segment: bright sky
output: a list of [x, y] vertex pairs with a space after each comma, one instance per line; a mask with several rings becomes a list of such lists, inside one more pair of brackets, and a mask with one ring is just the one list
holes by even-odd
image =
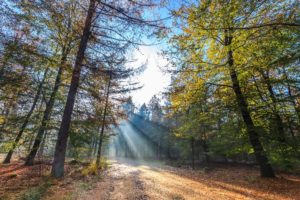
[[[171, 77], [170, 79], [170, 74], [167, 74], [161, 71], [160, 67], [167, 65], [168, 61], [158, 54], [160, 53], [162, 47], [167, 44], [160, 43], [160, 45], [146, 46], [140, 46], [139, 50], [135, 50], [132, 54], [133, 57], [136, 61], [135, 66], [139, 66], [147, 61], [148, 61], [147, 69], [142, 74], [135, 78], [140, 82], [140, 84], [144, 86], [142, 89], [135, 91], [131, 92], [132, 99], [136, 106], [140, 106], [144, 103], [148, 103], [152, 96], [156, 95], [160, 95], [170, 83]], [[176, 8], [179, 5], [177, 1], [170, 1], [168, 5], [169, 8], [167, 9], [165, 8], [159, 8], [155, 10], [150, 11], [154, 13], [148, 13], [151, 21], [151, 16], [157, 17], [158, 15], [162, 19], [166, 18], [170, 16], [168, 9], [172, 9]], [[146, 43], [154, 43], [159, 41], [152, 39], [145, 39]], [[172, 26], [171, 20], [167, 20], [163, 22], [168, 26]]]
[[157, 94], [161, 94], [164, 90], [170, 83], [170, 75], [162, 72], [159, 67], [166, 65], [167, 61], [159, 54], [159, 50], [160, 51], [158, 46], [142, 46], [133, 53], [133, 58], [136, 60], [135, 65], [139, 66], [142, 63], [148, 62], [146, 70], [143, 73], [133, 79], [137, 79], [143, 87], [142, 89], [135, 91], [131, 92], [132, 98], [134, 103], [138, 106], [142, 105], [144, 103], [148, 103], [152, 96]]

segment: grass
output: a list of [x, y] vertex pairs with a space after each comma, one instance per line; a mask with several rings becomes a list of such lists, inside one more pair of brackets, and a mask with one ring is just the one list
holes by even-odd
[[92, 183], [80, 182], [79, 184], [79, 188], [83, 190], [91, 190], [93, 188], [93, 184]]
[[39, 200], [43, 198], [43, 197], [46, 193], [49, 188], [50, 188], [51, 184], [51, 179], [49, 177], [45, 177], [42, 183], [39, 185], [35, 187], [30, 188], [26, 191], [24, 193], [22, 196], [21, 200]]

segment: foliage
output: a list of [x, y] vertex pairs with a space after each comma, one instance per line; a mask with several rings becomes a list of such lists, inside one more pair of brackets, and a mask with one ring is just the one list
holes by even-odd
[[[224, 5], [226, 1], [204, 1], [191, 3], [183, 2], [178, 9], [172, 11], [174, 18], [174, 25], [179, 28], [160, 37], [166, 37], [170, 45], [164, 53], [171, 64], [167, 70], [172, 73], [172, 81], [167, 98], [170, 102], [168, 112], [171, 117], [176, 118], [173, 129], [176, 136], [182, 138], [193, 138], [202, 142], [211, 153], [228, 157], [241, 155], [245, 153], [257, 155], [256, 145], [249, 146], [248, 139], [253, 130], [258, 134], [257, 141], [261, 141], [271, 161], [275, 166], [284, 168], [298, 165], [299, 153], [296, 149], [299, 144], [299, 119], [298, 115], [299, 83], [299, 69], [299, 53], [299, 30], [297, 6], [300, 6], [294, 1], [287, 1], [254, 2], [236, 0], [228, 2]], [[252, 122], [245, 121], [245, 112], [253, 122], [253, 128], [249, 128]]]
[[109, 163], [107, 159], [102, 157], [100, 161], [100, 164], [96, 165], [98, 164], [95, 162], [90, 163], [87, 167], [82, 170], [82, 174], [85, 176], [90, 175], [99, 175], [100, 170], [105, 170], [109, 167]]

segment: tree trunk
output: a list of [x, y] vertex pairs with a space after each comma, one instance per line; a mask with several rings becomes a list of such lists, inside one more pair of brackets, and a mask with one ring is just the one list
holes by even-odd
[[[300, 121], [300, 106], [296, 104], [295, 99], [295, 98], [292, 94], [292, 92], [291, 87], [289, 82], [287, 81], [287, 86], [289, 98], [294, 107], [295, 110], [298, 118], [299, 123]], [[286, 80], [289, 80], [288, 78], [289, 78], [287, 73], [284, 67], [283, 69], [284, 75]]]
[[95, 12], [96, 8], [96, 0], [90, 0], [90, 2], [84, 28], [76, 58], [75, 65], [73, 70], [71, 82], [70, 87], [68, 94], [67, 100], [64, 111], [60, 128], [58, 133], [58, 137], [55, 149], [54, 160], [52, 165], [52, 169], [51, 173], [53, 177], [58, 178], [62, 177], [64, 174], [64, 166], [65, 156], [70, 125], [75, 99], [75, 98], [79, 84], [81, 70], [84, 58], [85, 51], [87, 47], [88, 41], [89, 39], [93, 16]]
[[[233, 51], [230, 48], [227, 53], [227, 56], [230, 74], [231, 79], [234, 92], [235, 92], [237, 102], [243, 118], [244, 123], [245, 123], [250, 142], [254, 150], [254, 153], [257, 161], [260, 166], [260, 173], [262, 177], [275, 177], [275, 175], [266, 155], [266, 154], [261, 143], [259, 139], [258, 133], [256, 132], [255, 127], [249, 112], [248, 105], [242, 93], [242, 92], [239, 81], [238, 82], [237, 74], [234, 67]], [[231, 47], [230, 46], [233, 38], [232, 37], [230, 31], [232, 30], [226, 30], [225, 33], [225, 46]]]
[[5, 106], [5, 104], [3, 105], [6, 107], [5, 111], [3, 111], [1, 115], [5, 117], [4, 118], [2, 125], [1, 123], [0, 131], [1, 135], [0, 133], [0, 143], [1, 141], [2, 140], [4, 136], [5, 126], [8, 120], [7, 119], [10, 113], [10, 109], [9, 106]]
[[195, 169], [195, 141], [194, 137], [192, 137], [190, 143], [191, 141], [190, 145], [191, 143], [191, 151], [192, 165], [192, 169]]
[[43, 117], [40, 128], [39, 127], [38, 134], [37, 134], [32, 148], [26, 159], [25, 166], [30, 166], [34, 164], [34, 160], [35, 158], [40, 145], [43, 137], [44, 137], [44, 133], [47, 127], [48, 122], [49, 122], [55, 101], [55, 99], [61, 83], [61, 78], [65, 62], [66, 62], [68, 52], [63, 49], [62, 53], [62, 57], [59, 69], [58, 70], [55, 82], [49, 101], [47, 102]]
[[277, 130], [278, 133], [276, 135], [278, 139], [279, 142], [286, 142], [284, 131], [284, 125], [281, 117], [278, 112], [277, 104], [277, 100], [274, 93], [273, 88], [270, 82], [269, 75], [264, 73], [265, 72], [261, 72], [261, 73], [266, 84], [270, 95], [270, 97], [272, 101], [273, 113], [274, 113]]
[[206, 165], [207, 164], [209, 163], [209, 157], [208, 153], [209, 151], [208, 146], [205, 138], [204, 140], [203, 138], [202, 142], [202, 146], [204, 153]]
[[47, 134], [44, 134], [40, 147], [38, 152], [37, 155], [39, 158], [42, 158], [44, 154], [45, 145], [47, 136]]
[[108, 84], [107, 89], [106, 97], [105, 101], [105, 105], [102, 119], [102, 123], [101, 130], [99, 138], [99, 144], [97, 154], [97, 158], [96, 163], [98, 167], [100, 166], [101, 156], [101, 152], [103, 140], [105, 124], [106, 117], [107, 113], [108, 103], [110, 91], [111, 81], [112, 75], [111, 73], [113, 72], [108, 72], [110, 73], [109, 76]]
[[47, 67], [44, 73], [44, 75], [42, 80], [38, 87], [37, 92], [34, 98], [33, 103], [29, 111], [26, 116], [24, 121], [18, 133], [17, 137], [16, 137], [12, 147], [9, 151], [3, 163], [10, 163], [10, 161], [14, 151], [18, 144], [28, 123], [33, 112], [40, 97], [41, 91], [42, 93], [42, 88], [46, 79], [47, 74], [49, 70], [49, 68]]

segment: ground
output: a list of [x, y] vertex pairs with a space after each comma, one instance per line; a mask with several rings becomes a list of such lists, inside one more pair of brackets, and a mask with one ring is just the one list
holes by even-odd
[[300, 178], [286, 175], [273, 180], [259, 178], [258, 173], [251, 168], [245, 167], [221, 166], [211, 170], [201, 170], [195, 171], [170, 167], [158, 164], [152, 164], [141, 162], [121, 160], [113, 163], [106, 178], [102, 181], [98, 183], [96, 187], [86, 194], [84, 194], [78, 199], [108, 199], [112, 200], [125, 199], [143, 200], [150, 199], [175, 199], [173, 200], [186, 199], [204, 200], [213, 199], [259, 199], [263, 200], [290, 199], [300, 199]]
[[[232, 199], [252, 199], [259, 200], [300, 199], [300, 176], [285, 174], [278, 174], [276, 179], [264, 179], [259, 177], [257, 168], [241, 166], [223, 165], [216, 165], [213, 167], [196, 170], [178, 168], [167, 166], [157, 162], [146, 162], [127, 160], [114, 160], [108, 169], [101, 173], [101, 175], [84, 177], [73, 171], [68, 169], [64, 180], [51, 180], [51, 184], [47, 187], [47, 191], [42, 195], [41, 199], [50, 200], [76, 199], [77, 200], [139, 200], [158, 199], [165, 200], [169, 199], [178, 200], [184, 199], [189, 200]], [[41, 182], [45, 182], [45, 177], [41, 179], [39, 175], [33, 175], [48, 170], [48, 165], [37, 165], [29, 169], [20, 165], [17, 162], [10, 165], [0, 165], [0, 199], [18, 199], [23, 197], [28, 191], [28, 187], [41, 187]]]

